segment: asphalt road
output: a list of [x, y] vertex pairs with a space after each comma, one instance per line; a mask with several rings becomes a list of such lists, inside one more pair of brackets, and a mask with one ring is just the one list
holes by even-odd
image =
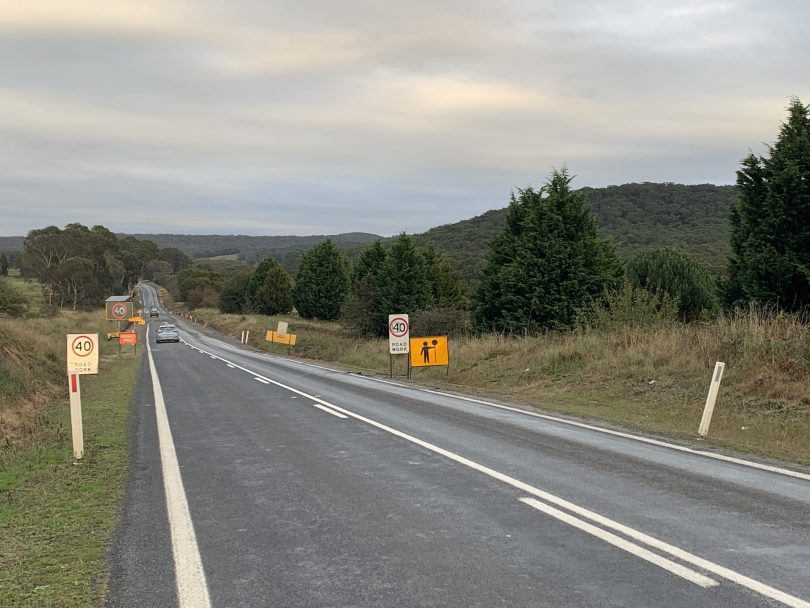
[[[202, 332], [198, 326], [173, 319], [180, 329], [181, 344], [154, 344], [154, 330], [163, 315], [149, 324], [152, 366], [145, 362], [131, 424], [131, 471], [119, 527], [110, 556], [110, 608], [153, 607], [497, 607], [810, 606], [810, 470], [773, 471], [581, 425], [260, 354]], [[145, 286], [146, 307], [157, 301], [153, 290]]]

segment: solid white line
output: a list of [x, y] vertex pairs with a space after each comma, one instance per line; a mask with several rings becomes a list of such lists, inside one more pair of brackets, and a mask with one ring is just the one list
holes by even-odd
[[664, 569], [693, 583], [705, 588], [713, 587], [719, 585], [716, 581], [690, 569], [630, 542], [623, 538], [604, 530], [537, 500], [533, 498], [519, 498], [520, 501], [542, 512], [583, 531], [603, 541]]
[[504, 405], [470, 397], [452, 394], [428, 388], [406, 385], [382, 379], [363, 376], [364, 379], [442, 396], [518, 413], [567, 425], [581, 428], [670, 449], [703, 457], [710, 458], [752, 468], [810, 481], [810, 474], [716, 453], [707, 452], [668, 442], [627, 433], [555, 416]]
[[[712, 573], [793, 608], [810, 608], [810, 603], [729, 569], [699, 557], [675, 546], [662, 541], [535, 487], [445, 449], [363, 416], [315, 397], [279, 382], [265, 378], [275, 385], [318, 402], [346, 415], [415, 444], [518, 489], [519, 490], [569, 511], [668, 554], [701, 569]], [[249, 369], [233, 364], [238, 368], [253, 375], [259, 375]]]
[[146, 334], [148, 361], [152, 379], [158, 435], [159, 448], [174, 562], [178, 602], [179, 608], [211, 608], [206, 579], [184, 488], [167, 414], [161, 386], [158, 377], [148, 337], [149, 331], [147, 326]]

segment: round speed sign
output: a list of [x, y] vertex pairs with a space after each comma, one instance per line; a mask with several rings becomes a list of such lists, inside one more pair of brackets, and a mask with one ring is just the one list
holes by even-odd
[[112, 316], [116, 319], [127, 319], [127, 306], [123, 304], [119, 303], [112, 306]]
[[94, 347], [93, 341], [89, 336], [83, 335], [79, 335], [74, 338], [71, 344], [71, 349], [74, 355], [78, 357], [86, 357], [92, 354]]
[[395, 317], [390, 320], [388, 329], [391, 336], [399, 338], [405, 336], [409, 333], [409, 324], [407, 318], [401, 317]]

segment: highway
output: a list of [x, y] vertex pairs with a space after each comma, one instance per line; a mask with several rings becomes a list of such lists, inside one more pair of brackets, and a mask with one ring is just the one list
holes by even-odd
[[[161, 308], [161, 318], [148, 322], [149, 352], [138, 384], [131, 425], [131, 469], [118, 530], [110, 551], [109, 607], [488, 607], [810, 607], [810, 469], [760, 467], [687, 448], [550, 417], [258, 353], [195, 325], [171, 318], [180, 330], [180, 344], [154, 344], [156, 324], [169, 318]], [[144, 306], [158, 305], [155, 289], [143, 284]]]

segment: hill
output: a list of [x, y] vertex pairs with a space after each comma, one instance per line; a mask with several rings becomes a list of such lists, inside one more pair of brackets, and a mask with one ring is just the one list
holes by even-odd
[[[723, 274], [730, 251], [729, 244], [730, 227], [728, 220], [729, 209], [736, 196], [735, 186], [687, 185], [667, 183], [641, 183], [599, 188], [580, 188], [594, 214], [603, 233], [613, 238], [622, 257], [628, 257], [640, 251], [666, 246], [670, 246], [694, 256], [716, 274]], [[470, 219], [437, 227], [415, 236], [422, 242], [431, 242], [446, 253], [468, 283], [474, 282], [486, 258], [489, 241], [504, 228], [506, 208], [489, 211]]]

